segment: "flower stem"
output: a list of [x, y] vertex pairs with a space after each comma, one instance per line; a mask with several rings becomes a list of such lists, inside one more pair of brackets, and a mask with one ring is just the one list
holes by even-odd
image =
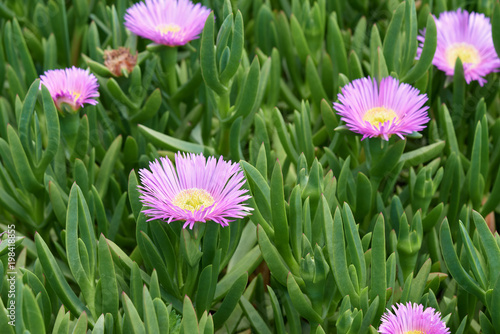
[[227, 155], [229, 152], [229, 143], [230, 127], [231, 123], [227, 122], [221, 122], [221, 126], [219, 136], [219, 141], [218, 150], [221, 155]]
[[175, 67], [177, 63], [177, 47], [164, 47], [160, 52], [160, 59], [164, 76], [164, 83], [167, 87], [169, 96], [173, 96], [176, 92], [178, 87], [177, 80], [176, 68]]
[[230, 106], [229, 91], [224, 94], [219, 96], [218, 103], [217, 102], [220, 118], [220, 122], [221, 126], [219, 134], [219, 145], [218, 149], [221, 154], [227, 154], [229, 151], [229, 138], [231, 123], [226, 119], [230, 116], [229, 113]]
[[219, 112], [221, 119], [221, 121], [224, 121], [227, 117], [231, 116], [229, 114], [230, 104], [229, 89], [227, 92], [222, 95], [219, 96], [218, 102], [218, 106]]
[[78, 112], [70, 114], [67, 114], [63, 117], [60, 118], [61, 124], [61, 130], [62, 136], [67, 144], [66, 149], [70, 154], [73, 152], [76, 143], [76, 139], [78, 131], [80, 124], [80, 116]]

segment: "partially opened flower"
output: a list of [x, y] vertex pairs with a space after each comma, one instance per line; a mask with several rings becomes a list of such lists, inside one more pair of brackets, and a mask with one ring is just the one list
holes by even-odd
[[[455, 67], [456, 59], [459, 57], [463, 65], [465, 82], [478, 81], [481, 86], [487, 81], [483, 77], [490, 73], [500, 71], [500, 60], [495, 50], [492, 37], [492, 27], [489, 18], [482, 13], [468, 12], [459, 8], [457, 11], [444, 12], [440, 14], [439, 18], [435, 19], [437, 32], [437, 47], [433, 60], [433, 64], [447, 75], [453, 76]], [[425, 32], [419, 38], [420, 44], [416, 55], [420, 55], [425, 37]]]
[[151, 40], [157, 43], [172, 46], [184, 45], [190, 41], [197, 38], [202, 31], [206, 20], [210, 13], [210, 10], [200, 4], [194, 4], [189, 0], [147, 0], [144, 2], [140, 2], [127, 9], [125, 16], [125, 27], [137, 35]]
[[428, 100], [425, 94], [421, 95], [417, 89], [406, 83], [401, 83], [396, 79], [392, 77], [383, 78], [379, 84], [375, 79], [368, 77], [355, 80], [343, 87], [338, 96], [339, 102], [334, 103], [334, 107], [348, 128], [352, 131], [363, 135], [362, 140], [368, 137], [383, 137], [386, 141], [393, 133], [401, 138], [415, 131], [420, 131], [424, 129], [426, 123], [430, 120], [427, 114], [428, 107], [423, 104]]
[[240, 188], [246, 181], [238, 163], [225, 162], [221, 156], [218, 160], [213, 157], [206, 158], [202, 155], [176, 153], [175, 158], [176, 168], [169, 159], [163, 157], [150, 163], [150, 170], [142, 168], [139, 172], [142, 185], [139, 188], [142, 203], [149, 208], [143, 211], [150, 220], [161, 219], [169, 223], [173, 221], [185, 221], [183, 227], [188, 226], [192, 229], [196, 221], [203, 223], [211, 220], [225, 227], [236, 218], [244, 218], [252, 209], [246, 206], [243, 202], [251, 197], [245, 194], [248, 190]]
[[84, 106], [84, 103], [95, 105], [98, 103], [95, 98], [99, 97], [97, 78], [87, 70], [80, 69], [73, 66], [72, 68], [49, 70], [39, 77], [41, 78], [40, 88], [42, 84], [46, 86], [52, 97], [56, 106], [59, 110], [63, 110], [64, 105], [68, 106], [74, 111], [75, 111]]
[[446, 327], [445, 323], [441, 320], [441, 314], [434, 309], [435, 308], [429, 307], [424, 310], [422, 305], [418, 304], [407, 303], [406, 305], [402, 304], [393, 305], [394, 313], [389, 310], [382, 316], [382, 323], [377, 331], [382, 334], [449, 334], [450, 330]]

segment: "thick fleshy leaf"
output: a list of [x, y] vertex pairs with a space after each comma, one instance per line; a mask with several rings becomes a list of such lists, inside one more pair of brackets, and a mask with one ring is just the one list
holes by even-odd
[[272, 333], [268, 326], [254, 307], [245, 297], [246, 296], [241, 296], [240, 300], [240, 304], [244, 312], [252, 327], [257, 333], [268, 334]]
[[462, 288], [479, 298], [480, 300], [485, 301], [485, 292], [480, 287], [477, 281], [474, 280], [464, 269], [454, 249], [449, 226], [447, 219], [445, 219], [441, 225], [440, 234], [440, 241], [444, 259], [448, 270]]
[[154, 144], [171, 150], [187, 152], [196, 153], [205, 153], [213, 156], [213, 148], [204, 146], [197, 144], [181, 140], [164, 134], [149, 128], [143, 125], [139, 125], [138, 128], [141, 133]]
[[402, 79], [405, 82], [412, 83], [417, 81], [423, 77], [432, 64], [437, 45], [437, 32], [435, 23], [432, 15], [428, 15], [427, 19], [427, 23], [425, 33], [425, 40], [420, 57], [418, 61]]
[[243, 18], [241, 13], [238, 9], [236, 16], [232, 33], [232, 39], [230, 51], [231, 51], [227, 64], [224, 69], [220, 76], [220, 80], [223, 85], [226, 85], [230, 79], [234, 76], [240, 64], [240, 60], [242, 56], [243, 52], [244, 44], [244, 29]]
[[343, 224], [341, 216], [341, 212], [339, 208], [336, 209], [333, 220], [328, 205], [323, 205], [325, 220], [324, 218], [325, 226], [325, 232], [326, 244], [330, 266], [335, 278], [335, 280], [340, 291], [343, 296], [349, 295], [352, 300], [357, 304], [359, 297], [349, 275], [347, 263]]
[[110, 313], [116, 318], [118, 314], [119, 299], [117, 278], [111, 253], [106, 239], [101, 234], [98, 244], [98, 263], [101, 285], [102, 305], [101, 309], [103, 313]]
[[214, 326], [217, 330], [217, 328], [221, 328], [226, 321], [232, 314], [245, 289], [246, 285], [248, 281], [248, 275], [245, 271], [241, 276], [236, 279], [233, 284], [228, 291], [226, 296], [223, 300], [217, 312], [213, 316]]
[[124, 325], [131, 333], [136, 334], [147, 334], [143, 323], [133, 303], [129, 297], [124, 293], [122, 295], [122, 304], [125, 312], [126, 318], [125, 316], [126, 321]]
[[122, 142], [122, 136], [118, 136], [113, 142], [109, 148], [101, 163], [100, 169], [96, 181], [95, 186], [98, 191], [101, 198], [105, 196], [107, 191], [111, 175], [114, 169], [120, 150]]
[[399, 162], [404, 162], [406, 167], [417, 166], [422, 163], [426, 162], [434, 158], [442, 152], [445, 146], [445, 141], [440, 141], [435, 143], [425, 146], [415, 150], [408, 152], [402, 154]]
[[63, 273], [57, 264], [56, 260], [43, 239], [39, 234], [35, 234], [35, 238], [38, 257], [42, 266], [47, 281], [51, 287], [53, 289], [64, 304], [73, 314], [80, 314], [84, 311], [90, 313], [83, 302], [77, 297], [69, 285], [64, 276]]
[[376, 315], [380, 315], [384, 312], [385, 306], [385, 298], [387, 286], [386, 267], [386, 253], [385, 230], [385, 225], [383, 216], [381, 213], [377, 219], [372, 238], [372, 249], [371, 272], [370, 298], [373, 300], [377, 295], [380, 299], [379, 307]]
[[26, 285], [25, 285], [22, 292], [22, 313], [23, 311], [22, 319], [24, 322], [25, 329], [35, 334], [41, 334], [45, 333], [45, 328], [42, 313], [37, 303], [34, 295], [30, 288]]
[[201, 39], [201, 48], [200, 52], [201, 66], [203, 78], [206, 84], [219, 95], [226, 94], [227, 88], [220, 82], [217, 68], [216, 63], [214, 47], [214, 16], [213, 11], [207, 19], [203, 31]]
[[195, 310], [191, 301], [189, 297], [186, 295], [184, 299], [183, 308], [183, 316], [181, 325], [184, 332], [185, 333], [191, 333], [195, 334], [200, 332], [199, 331], [198, 322]]
[[259, 244], [261, 251], [262, 255], [267, 263], [272, 274], [276, 279], [277, 281], [283, 285], [286, 285], [286, 280], [287, 276], [290, 271], [282, 257], [275, 246], [271, 242], [268, 237], [266, 233], [262, 227], [258, 227], [257, 231]]

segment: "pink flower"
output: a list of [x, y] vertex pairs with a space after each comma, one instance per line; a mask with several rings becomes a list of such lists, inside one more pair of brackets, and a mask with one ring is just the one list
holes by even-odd
[[338, 96], [339, 102], [333, 104], [338, 113], [342, 116], [341, 120], [345, 122], [347, 127], [352, 131], [363, 135], [362, 140], [368, 137], [383, 137], [386, 141], [393, 133], [401, 138], [415, 131], [420, 131], [424, 129], [426, 123], [430, 120], [427, 114], [428, 107], [423, 104], [428, 100], [425, 94], [421, 95], [417, 89], [406, 83], [401, 83], [396, 79], [392, 77], [383, 78], [379, 85], [375, 79], [367, 77], [355, 80], [343, 87]]
[[398, 303], [396, 306], [393, 305], [394, 314], [388, 308], [387, 311], [382, 317], [382, 323], [377, 331], [382, 334], [449, 334], [450, 331], [441, 319], [441, 314], [431, 307], [429, 307], [424, 310], [422, 305], [418, 304], [407, 303], [406, 305]]
[[44, 73], [41, 77], [40, 88], [42, 84], [46, 86], [52, 97], [56, 106], [61, 111], [64, 105], [68, 105], [75, 111], [84, 106], [84, 103], [95, 105], [98, 103], [94, 98], [99, 97], [97, 78], [87, 70], [80, 69], [73, 66], [72, 68], [49, 70]]
[[217, 159], [213, 157], [206, 158], [202, 155], [176, 153], [175, 158], [176, 169], [168, 158], [162, 158], [150, 163], [150, 169], [141, 169], [139, 173], [142, 184], [139, 188], [142, 203], [149, 208], [143, 211], [149, 220], [160, 219], [165, 220], [168, 224], [172, 221], [185, 221], [183, 227], [189, 226], [191, 230], [196, 222], [206, 222], [211, 220], [223, 226], [227, 226], [235, 218], [244, 218], [252, 209], [242, 203], [251, 196], [245, 194], [248, 190], [240, 188], [246, 181], [238, 163], [225, 162], [222, 158]]
[[185, 45], [190, 41], [198, 38], [204, 27], [205, 22], [211, 11], [200, 4], [194, 4], [189, 0], [147, 0], [144, 2], [140, 2], [127, 9], [125, 16], [125, 27], [135, 34], [142, 37], [152, 40], [156, 43], [171, 46]]
[[[486, 82], [485, 76], [490, 73], [499, 71], [500, 67], [500, 60], [494, 48], [492, 36], [492, 27], [489, 19], [484, 14], [471, 12], [460, 9], [456, 11], [445, 12], [440, 14], [439, 19], [435, 19], [437, 31], [437, 46], [433, 61], [434, 65], [449, 76], [453, 76], [457, 57], [459, 57], [463, 65], [465, 79], [467, 83], [474, 81], [478, 81], [481, 86]], [[417, 37], [420, 43], [417, 53], [420, 56], [425, 38], [425, 31], [422, 35]]]

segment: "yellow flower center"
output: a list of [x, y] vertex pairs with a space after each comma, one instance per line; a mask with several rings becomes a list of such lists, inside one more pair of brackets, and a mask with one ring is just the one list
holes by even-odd
[[54, 97], [55, 103], [57, 108], [64, 113], [71, 113], [71, 110], [76, 111], [81, 107], [81, 103], [78, 103], [78, 99], [80, 98], [82, 94], [78, 92], [69, 90], [61, 93], [59, 93]]
[[214, 199], [206, 190], [202, 189], [195, 188], [191, 188], [182, 191], [176, 195], [172, 203], [176, 206], [182, 209], [191, 211], [193, 212], [198, 210], [202, 207], [206, 208], [210, 206], [214, 203]]
[[81, 95], [81, 93], [76, 92], [72, 92], [71, 95], [73, 96], [73, 100], [76, 104], [76, 102]]
[[449, 65], [454, 68], [455, 64], [457, 58], [459, 58], [463, 64], [469, 64], [476, 65], [480, 62], [480, 58], [478, 50], [472, 45], [465, 43], [456, 43], [449, 46], [446, 50], [446, 59]]
[[383, 107], [374, 107], [376, 108], [369, 109], [364, 115], [362, 119], [363, 121], [367, 121], [376, 127], [379, 128], [380, 124], [382, 124], [388, 121], [394, 120], [396, 119], [397, 121], [397, 114], [391, 109], [390, 109]]
[[407, 331], [403, 333], [405, 334], [426, 334], [425, 332], [418, 330], [411, 330], [413, 331]]
[[162, 24], [157, 26], [156, 28], [161, 34], [176, 33], [180, 31], [181, 29], [181, 27], [179, 25], [171, 23], [167, 23], [169, 24]]

